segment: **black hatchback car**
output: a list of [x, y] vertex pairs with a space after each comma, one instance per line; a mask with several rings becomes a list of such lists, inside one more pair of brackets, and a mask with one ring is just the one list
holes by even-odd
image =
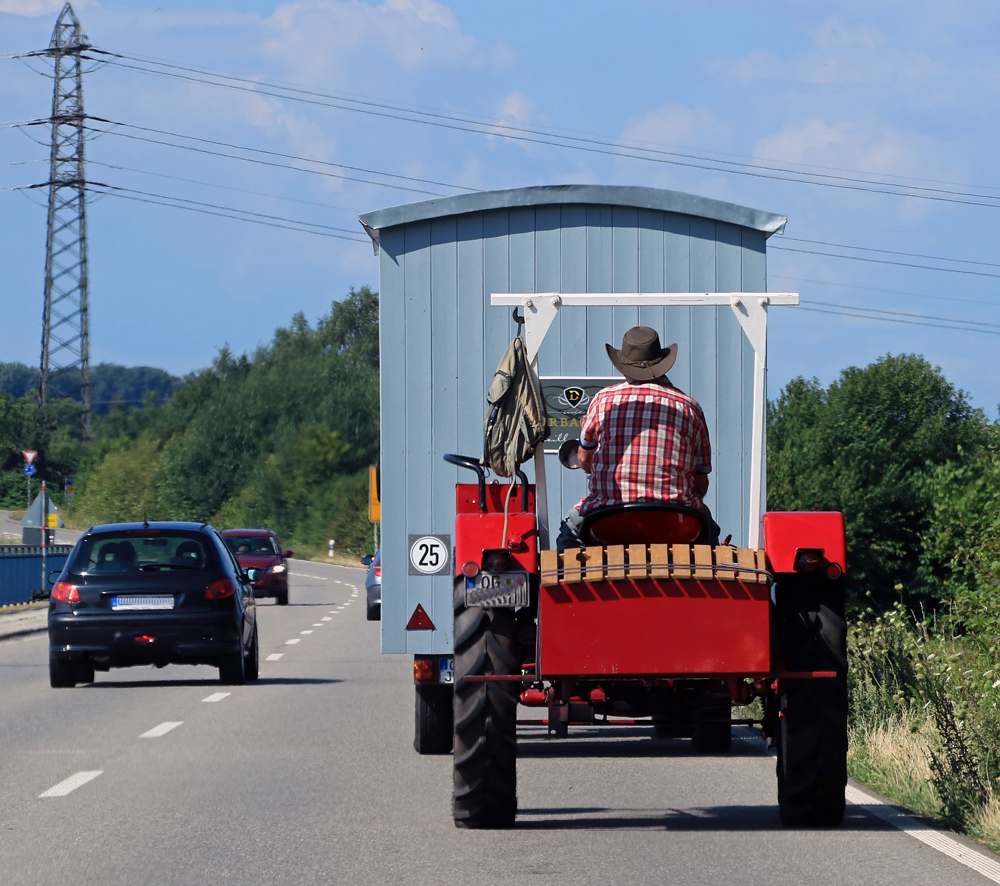
[[237, 684], [258, 678], [258, 639], [252, 582], [256, 576], [243, 571], [215, 529], [205, 524], [174, 522], [100, 525], [88, 530], [78, 541], [51, 592], [48, 616], [50, 686], [67, 687], [94, 681], [95, 670], [142, 665], [192, 664], [218, 667], [222, 683]]

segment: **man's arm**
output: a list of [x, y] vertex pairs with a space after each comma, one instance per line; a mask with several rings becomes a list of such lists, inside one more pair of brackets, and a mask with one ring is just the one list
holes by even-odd
[[580, 446], [578, 450], [578, 460], [583, 471], [587, 473], [591, 473], [595, 449], [590, 449]]
[[694, 491], [699, 498], [704, 498], [709, 488], [709, 475], [706, 473], [696, 472], [694, 479]]

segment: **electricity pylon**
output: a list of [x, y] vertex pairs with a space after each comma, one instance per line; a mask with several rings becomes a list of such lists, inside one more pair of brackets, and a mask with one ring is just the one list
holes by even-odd
[[84, 438], [90, 437], [88, 261], [87, 256], [86, 185], [84, 163], [84, 113], [81, 55], [90, 45], [70, 4], [66, 3], [58, 17], [46, 55], [54, 59], [54, 87], [51, 120], [52, 124], [43, 316], [39, 388], [39, 402], [42, 409], [47, 408], [51, 383], [62, 374], [79, 372]]

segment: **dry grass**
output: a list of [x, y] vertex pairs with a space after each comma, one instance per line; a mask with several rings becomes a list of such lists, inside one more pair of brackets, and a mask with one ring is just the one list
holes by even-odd
[[929, 762], [929, 751], [936, 739], [933, 727], [929, 720], [919, 722], [898, 716], [887, 721], [866, 720], [852, 727], [849, 738], [848, 767], [852, 777], [892, 800], [927, 816], [934, 817], [939, 812], [940, 802], [932, 783], [932, 774]]
[[994, 793], [987, 804], [981, 807], [971, 824], [970, 829], [971, 835], [979, 841], [983, 843], [995, 852], [1000, 851], [1000, 800]]

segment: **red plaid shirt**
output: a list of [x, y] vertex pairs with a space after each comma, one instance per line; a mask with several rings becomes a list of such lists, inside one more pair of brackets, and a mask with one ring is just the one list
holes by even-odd
[[695, 399], [675, 388], [652, 383], [639, 384], [627, 381], [602, 390], [594, 396], [581, 429], [580, 446], [595, 450], [589, 482], [589, 495], [578, 505], [582, 515], [602, 506], [640, 501], [674, 501], [700, 508], [703, 500], [694, 491], [694, 474], [711, 472], [711, 447], [704, 413]]

